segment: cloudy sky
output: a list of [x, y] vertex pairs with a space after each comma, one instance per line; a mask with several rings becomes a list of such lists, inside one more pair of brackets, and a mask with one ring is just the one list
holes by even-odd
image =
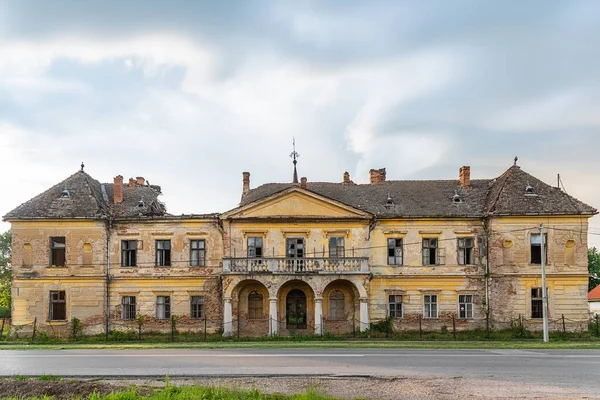
[[[555, 186], [558, 172], [569, 194], [600, 208], [600, 160], [598, 149], [600, 126], [600, 7], [599, 1], [372, 1], [217, 1], [0, 1], [0, 160], [4, 195], [0, 197], [0, 216], [76, 171], [83, 160], [88, 173], [106, 183], [119, 173], [126, 178], [142, 176], [161, 187], [170, 213], [224, 211], [237, 205], [241, 192], [242, 171], [250, 171], [252, 184], [291, 181], [292, 165], [289, 157], [293, 136], [300, 154], [298, 171], [310, 181], [340, 181], [346, 169], [356, 182], [368, 182], [368, 169], [386, 167], [389, 179], [456, 179], [460, 165], [471, 165], [473, 178], [489, 178], [501, 174], [518, 154], [522, 168]], [[591, 244], [600, 245], [600, 217], [592, 218]]]

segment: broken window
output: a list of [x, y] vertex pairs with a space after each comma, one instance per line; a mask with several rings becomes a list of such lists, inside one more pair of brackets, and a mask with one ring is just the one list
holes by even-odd
[[388, 240], [388, 265], [403, 265], [403, 255], [402, 238], [392, 238]]
[[390, 318], [403, 318], [403, 295], [392, 294], [388, 296], [388, 314]]
[[264, 315], [263, 314], [263, 296], [260, 292], [256, 291], [252, 291], [248, 296], [248, 319], [262, 319]]
[[192, 319], [200, 319], [204, 318], [205, 312], [205, 303], [204, 296], [191, 296], [190, 302], [191, 304], [191, 308], [190, 315]]
[[473, 264], [473, 238], [458, 238], [458, 265], [469, 265]]
[[136, 320], [136, 296], [122, 296], [122, 320]]
[[427, 239], [423, 239], [423, 247], [422, 251], [423, 257], [423, 265], [434, 265], [438, 264], [437, 260], [438, 240], [437, 238], [429, 238]]
[[424, 307], [423, 318], [438, 318], [438, 296], [435, 294], [429, 294], [424, 296]]
[[137, 262], [137, 240], [121, 240], [121, 267], [135, 267]]
[[156, 240], [156, 266], [171, 266], [171, 240]]
[[[541, 244], [541, 234], [531, 234], [530, 238], [531, 248], [531, 264], [541, 264], [542, 259]], [[545, 249], [544, 260], [547, 264], [547, 251], [548, 247], [547, 234], [544, 234], [544, 251]]]
[[334, 290], [330, 293], [329, 300], [329, 319], [334, 320], [343, 320], [345, 316], [344, 307], [345, 298], [343, 292], [339, 290]]
[[531, 318], [543, 318], [543, 297], [542, 288], [531, 288]]
[[248, 237], [247, 242], [247, 254], [248, 258], [262, 258], [263, 254], [263, 238], [261, 237]]
[[54, 321], [63, 321], [67, 320], [66, 313], [66, 308], [65, 291], [50, 291], [49, 319], [49, 320]]
[[344, 237], [330, 237], [329, 240], [329, 257], [332, 258], [344, 258], [345, 250], [345, 241]]
[[190, 240], [190, 266], [205, 266], [205, 240]]
[[66, 246], [65, 237], [50, 237], [51, 253], [51, 266], [66, 266]]
[[156, 319], [160, 320], [163, 319], [170, 319], [171, 314], [170, 303], [170, 296], [157, 296], [156, 305]]
[[459, 318], [465, 319], [472, 318], [473, 318], [473, 296], [471, 295], [459, 295]]

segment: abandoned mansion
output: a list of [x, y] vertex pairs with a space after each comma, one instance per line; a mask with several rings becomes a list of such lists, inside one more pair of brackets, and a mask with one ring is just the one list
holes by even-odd
[[82, 169], [3, 216], [10, 223], [13, 235], [12, 324], [28, 331], [35, 320], [38, 329], [67, 335], [74, 318], [80, 321], [85, 334], [137, 328], [142, 317], [145, 331], [169, 331], [171, 317], [176, 316], [177, 330], [246, 336], [339, 333], [368, 330], [376, 321], [391, 320], [395, 330], [439, 330], [452, 325], [458, 330], [508, 328], [517, 318], [530, 330], [542, 329], [542, 301], [541, 264], [546, 263], [549, 319], [564, 321], [567, 331], [588, 329], [587, 220], [598, 211], [523, 171], [516, 163], [496, 178], [471, 180], [470, 166], [461, 167], [455, 180], [387, 180], [385, 168], [370, 171], [370, 184], [355, 184], [346, 172], [340, 182], [313, 182], [297, 176], [296, 169], [290, 183], [270, 183], [251, 188], [250, 174], [244, 171], [240, 206], [220, 214], [171, 215], [158, 199], [162, 189], [139, 177], [126, 181], [119, 175], [110, 183], [100, 183]]

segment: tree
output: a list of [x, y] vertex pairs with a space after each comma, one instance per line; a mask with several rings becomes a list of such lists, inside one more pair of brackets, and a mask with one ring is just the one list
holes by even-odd
[[11, 263], [12, 235], [10, 230], [0, 234], [0, 318], [10, 317], [11, 303]]
[[588, 248], [588, 270], [590, 275], [589, 280], [589, 284], [588, 291], [590, 291], [597, 286], [600, 285], [600, 251], [596, 247]]

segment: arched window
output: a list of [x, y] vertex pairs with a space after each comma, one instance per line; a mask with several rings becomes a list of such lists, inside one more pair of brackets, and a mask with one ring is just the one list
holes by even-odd
[[260, 292], [256, 291], [252, 291], [248, 296], [248, 319], [261, 319], [264, 317], [263, 312], [263, 296]]
[[338, 290], [334, 290], [330, 293], [329, 300], [329, 319], [334, 320], [344, 320], [344, 295], [342, 291]]

